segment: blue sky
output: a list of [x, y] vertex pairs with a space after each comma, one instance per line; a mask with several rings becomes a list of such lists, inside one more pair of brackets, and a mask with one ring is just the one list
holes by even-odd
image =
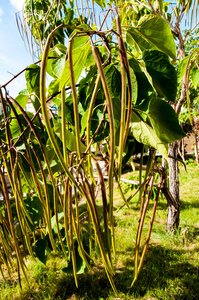
[[[26, 49], [24, 44], [19, 34], [15, 18], [15, 13], [21, 10], [24, 4], [24, 0], [0, 0], [0, 85], [5, 83], [24, 68], [32, 63], [32, 58], [30, 53]], [[26, 84], [24, 78], [24, 73], [7, 86], [8, 91], [11, 96], [15, 97], [18, 93], [22, 89], [26, 88]]]

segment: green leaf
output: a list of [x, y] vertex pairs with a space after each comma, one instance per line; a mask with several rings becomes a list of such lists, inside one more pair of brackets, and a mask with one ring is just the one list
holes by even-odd
[[53, 59], [48, 59], [47, 68], [47, 73], [52, 77], [56, 79], [60, 77], [62, 73], [65, 63], [65, 57], [63, 57], [65, 56]]
[[199, 72], [198, 68], [192, 68], [191, 72], [192, 82], [194, 88], [197, 89], [199, 85]]
[[[55, 214], [51, 219], [51, 224], [52, 228], [57, 235], [56, 221]], [[61, 212], [59, 213], [58, 214], [59, 227], [60, 231], [63, 227], [60, 223], [60, 222], [63, 218], [64, 217], [64, 213], [62, 212]]]
[[[82, 35], [78, 34], [78, 36], [75, 36], [73, 40], [73, 50], [77, 48], [79, 48], [86, 44], [89, 38], [89, 36], [87, 35]], [[90, 29], [89, 25], [85, 24], [82, 24], [78, 26], [79, 28], [80, 29], [76, 29], [71, 33], [70, 38], [72, 38], [75, 34], [76, 33], [82, 31], [90, 31], [91, 27]]]
[[186, 57], [180, 61], [178, 69], [177, 79], [178, 77], [178, 83], [181, 83], [184, 75], [185, 75], [185, 73], [189, 57], [189, 56]]
[[55, 78], [59, 78], [61, 76], [65, 63], [65, 56], [54, 60], [51, 65], [52, 69], [52, 72]]
[[[29, 98], [29, 94], [27, 90], [28, 89], [23, 89], [25, 90], [21, 90], [18, 95], [15, 99], [20, 105], [24, 110], [25, 108]], [[19, 109], [16, 106], [15, 108], [18, 114], [20, 114], [21, 113]], [[13, 111], [12, 114], [13, 116]]]
[[79, 89], [80, 90], [88, 83], [90, 79], [91, 79], [96, 75], [97, 71], [97, 66], [95, 65], [92, 67], [91, 67], [89, 71], [84, 78], [82, 78], [79, 84], [80, 84]]
[[[148, 93], [153, 91], [152, 85], [151, 86], [150, 82], [152, 83], [152, 79], [147, 78], [146, 73], [148, 73], [145, 69], [147, 68], [142, 67], [139, 61], [133, 57], [129, 60], [130, 69], [131, 67], [131, 72], [133, 88], [133, 103], [139, 104], [137, 103], [139, 103], [144, 99], [148, 97]], [[132, 70], [135, 75], [135, 79], [132, 75]]]
[[[74, 134], [68, 130], [66, 130], [66, 144], [68, 149], [72, 152], [77, 151], [76, 142], [76, 138]], [[56, 135], [61, 139], [59, 140], [62, 140], [62, 136], [61, 131], [62, 131], [61, 127], [61, 123], [55, 120], [54, 123], [54, 131]], [[85, 145], [82, 142], [81, 144], [81, 150], [83, 153], [86, 149]]]
[[87, 109], [83, 115], [81, 119], [81, 137], [83, 135], [87, 125], [87, 120], [89, 109]]
[[[86, 265], [84, 261], [80, 256], [79, 254], [77, 257], [76, 255], [76, 268], [77, 274], [84, 274], [86, 269]], [[68, 266], [66, 268], [62, 268], [62, 271], [65, 273], [69, 274], [73, 274], [73, 268], [72, 261], [71, 259], [68, 263]]]
[[[76, 240], [74, 242], [75, 252], [76, 264], [76, 268], [77, 274], [83, 274], [85, 273], [87, 268], [86, 269], [86, 265], [84, 261], [80, 255], [78, 249], [78, 244]], [[68, 265], [67, 267], [62, 269], [63, 272], [69, 274], [73, 274], [73, 270], [72, 259], [70, 259], [69, 263], [68, 261]], [[86, 244], [85, 246], [83, 242], [84, 249], [87, 251], [88, 249], [87, 245]]]
[[55, 79], [60, 77], [64, 67], [65, 62], [65, 58], [67, 50], [67, 48], [62, 44], [56, 44], [49, 52], [47, 64], [47, 73]]
[[152, 49], [158, 49], [169, 55], [171, 58], [176, 59], [176, 55], [174, 39], [169, 25], [164, 19], [158, 16], [150, 15], [144, 15], [140, 20], [137, 27], [131, 27], [127, 29], [126, 36], [126, 42], [134, 49], [140, 52], [140, 53], [145, 50]]
[[170, 62], [168, 56], [164, 53], [157, 50], [145, 50], [142, 57], [145, 63], [146, 67], [146, 68], [152, 79], [153, 85], [156, 90], [160, 96], [170, 101], [175, 102], [176, 95], [177, 89], [177, 74], [174, 67]]
[[[78, 80], [85, 66], [86, 61], [91, 45], [90, 47], [90, 43], [87, 43], [81, 47], [73, 49], [72, 53], [73, 61], [73, 67], [75, 79], [75, 83]], [[68, 61], [66, 61], [64, 67], [63, 71], [61, 75], [59, 89], [60, 87], [60, 89], [66, 85], [67, 86], [71, 85], [70, 84], [70, 79], [69, 72]]]
[[115, 132], [120, 127], [121, 111], [121, 74], [118, 70], [115, 65], [111, 64], [112, 65], [109, 65], [104, 69], [106, 78], [110, 93], [112, 101], [113, 106], [114, 118]]
[[[117, 130], [120, 126], [121, 112], [121, 74], [118, 70], [115, 65], [112, 64], [107, 66], [104, 70], [110, 93], [112, 99], [114, 115], [114, 120], [115, 128], [116, 132]], [[131, 77], [133, 88], [133, 97], [132, 102], [135, 103], [137, 99], [137, 82], [135, 74], [133, 70], [131, 68]]]
[[67, 49], [65, 45], [63, 44], [56, 44], [53, 49], [54, 52], [59, 56], [66, 55]]
[[[12, 119], [10, 125], [10, 130], [13, 138], [14, 137], [18, 137], [21, 133], [21, 131], [18, 125], [18, 123], [16, 119], [14, 119], [16, 118]], [[18, 114], [18, 117], [21, 123], [23, 128], [25, 128], [27, 125], [27, 123], [22, 114]], [[26, 132], [26, 134], [25, 132], [26, 136], [30, 133]], [[22, 139], [21, 142], [22, 144]]]
[[179, 123], [176, 113], [169, 103], [164, 100], [158, 98], [154, 95], [152, 94], [149, 98], [145, 100], [139, 105], [134, 107], [134, 109], [140, 112], [144, 112], [144, 115], [148, 117], [159, 139], [164, 143], [171, 143], [184, 137], [185, 135]]
[[122, 97], [121, 96], [121, 74], [116, 67], [112, 64], [105, 67], [104, 71], [106, 78], [110, 93], [111, 97], [118, 98]]
[[27, 82], [27, 88], [30, 94], [39, 88], [40, 80], [40, 67], [37, 65], [33, 64], [29, 66], [25, 73], [25, 77]]
[[138, 142], [147, 145], [156, 149], [157, 149], [160, 154], [167, 159], [168, 159], [168, 145], [160, 140], [157, 135], [154, 129], [149, 125], [141, 119], [137, 113], [133, 111], [130, 126], [130, 132]]
[[27, 71], [25, 72], [25, 76], [27, 83], [27, 87], [30, 94], [30, 99], [33, 106], [36, 111], [39, 109], [40, 105], [40, 100], [39, 102], [40, 94], [40, 66], [33, 64], [29, 66]]
[[29, 223], [29, 224], [32, 229], [33, 230], [38, 224], [40, 219], [42, 218], [43, 214], [43, 210], [42, 205], [39, 198], [35, 196], [31, 197], [33, 198], [26, 198], [24, 199], [24, 203], [29, 214], [33, 223], [34, 224]]
[[46, 264], [47, 258], [47, 253], [46, 249], [47, 245], [47, 241], [44, 237], [44, 239], [41, 239], [36, 242], [34, 248], [35, 253], [37, 258], [44, 264]]
[[137, 101], [138, 95], [138, 85], [137, 78], [133, 69], [131, 67], [130, 70], [132, 85], [132, 102], [134, 105]]
[[101, 8], [102, 10], [106, 5], [106, 1], [104, 0], [94, 0], [94, 4], [96, 2]]
[[118, 98], [112, 98], [113, 109], [114, 115], [114, 121], [115, 131], [120, 128], [121, 111], [121, 102], [120, 98], [116, 97]]
[[48, 97], [52, 96], [53, 95], [58, 92], [59, 92], [59, 79], [55, 79], [51, 81], [48, 87]]
[[155, 97], [152, 97], [149, 103], [148, 111], [148, 115], [152, 124], [152, 125], [155, 130], [157, 135], [160, 139], [162, 141], [166, 143], [171, 143], [177, 140], [181, 139], [186, 136], [181, 127], [178, 120], [176, 113], [169, 103], [163, 100], [159, 99]]

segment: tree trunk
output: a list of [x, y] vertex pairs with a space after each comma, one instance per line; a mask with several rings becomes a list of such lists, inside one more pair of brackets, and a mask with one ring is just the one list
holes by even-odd
[[182, 158], [185, 163], [185, 142], [183, 137], [182, 141], [182, 145], [181, 143], [182, 147], [181, 145], [182, 149]]
[[[172, 231], [176, 228], [178, 228], [179, 222], [180, 209], [179, 194], [179, 184], [178, 167], [178, 163], [175, 159], [171, 158], [169, 158], [169, 189], [173, 199], [172, 201], [167, 202], [168, 211], [167, 215], [166, 230], [170, 232], [171, 231]], [[178, 151], [178, 143], [177, 141], [169, 145], [169, 155], [175, 157], [177, 157]]]
[[198, 139], [197, 134], [198, 133], [194, 132], [194, 139], [195, 151], [196, 163], [199, 164], [199, 160], [198, 149]]

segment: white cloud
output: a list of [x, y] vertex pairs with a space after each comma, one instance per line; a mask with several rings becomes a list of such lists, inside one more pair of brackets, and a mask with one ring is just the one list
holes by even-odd
[[22, 10], [24, 5], [25, 0], [10, 0], [10, 4], [18, 11]]
[[0, 23], [2, 20], [1, 16], [5, 13], [4, 12], [0, 7]]

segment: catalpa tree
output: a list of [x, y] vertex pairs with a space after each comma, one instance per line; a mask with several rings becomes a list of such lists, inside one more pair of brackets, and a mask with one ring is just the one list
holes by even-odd
[[[114, 229], [114, 180], [118, 187], [125, 205], [129, 207], [129, 201], [136, 193], [140, 193], [140, 212], [135, 249], [135, 274], [133, 284], [139, 273], [149, 241], [160, 191], [161, 189], [168, 201], [174, 201], [168, 190], [165, 169], [156, 167], [155, 156], [156, 150], [168, 160], [168, 144], [185, 137], [175, 112], [169, 103], [175, 101], [177, 86], [177, 74], [171, 62], [176, 59], [175, 45], [169, 24], [160, 16], [151, 14], [150, 11], [141, 10], [139, 18], [132, 21], [122, 7], [118, 7], [113, 4], [104, 11], [104, 17], [97, 23], [94, 3], [92, 9], [74, 8], [73, 4], [65, 1], [26, 1], [24, 17], [41, 52], [39, 60], [24, 70], [28, 88], [20, 92], [16, 99], [8, 94], [6, 89], [9, 82], [1, 85], [1, 101], [3, 110], [0, 141], [1, 145], [1, 190], [3, 195], [1, 219], [2, 229], [1, 236], [1, 260], [10, 272], [13, 263], [8, 259], [15, 250], [19, 269], [26, 275], [21, 248], [28, 254], [37, 256], [44, 264], [50, 251], [60, 251], [66, 258], [66, 265], [62, 270], [67, 273], [73, 272], [76, 284], [78, 285], [77, 275], [91, 269], [91, 264], [95, 248], [103, 263], [106, 273], [114, 291], [117, 292], [114, 282], [114, 260], [116, 256]], [[141, 143], [142, 153], [148, 150], [147, 169], [130, 198], [126, 199], [120, 184], [122, 169], [131, 158], [137, 143]], [[147, 237], [140, 260], [139, 256], [142, 228], [154, 186], [157, 189]], [[101, 151], [108, 172], [107, 181], [95, 155]], [[29, 100], [35, 109], [35, 115], [24, 109]], [[59, 115], [53, 115], [51, 108], [52, 104], [57, 106]], [[96, 5], [105, 10], [105, 3], [98, 1]], [[155, 173], [159, 173], [159, 182], [155, 184]], [[46, 86], [46, 76], [51, 79], [50, 83]], [[101, 195], [96, 196], [100, 185]]]

